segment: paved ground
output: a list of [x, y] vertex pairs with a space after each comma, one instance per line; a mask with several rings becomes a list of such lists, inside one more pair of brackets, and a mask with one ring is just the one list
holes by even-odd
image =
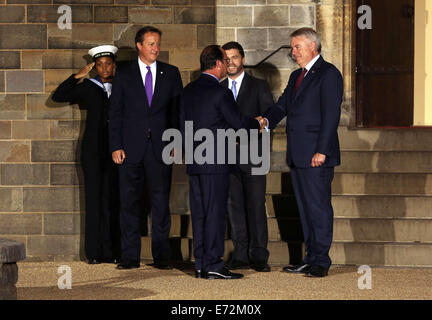
[[[432, 268], [372, 268], [372, 289], [359, 290], [358, 286], [359, 278], [365, 275], [357, 273], [357, 267], [334, 266], [330, 269], [329, 276], [324, 278], [309, 278], [302, 275], [292, 275], [281, 272], [281, 266], [273, 266], [271, 273], [257, 273], [251, 270], [244, 270], [245, 279], [237, 280], [216, 280], [194, 279], [191, 265], [182, 265], [167, 271], [161, 271], [143, 263], [140, 269], [126, 270], [116, 270], [114, 264], [89, 265], [84, 262], [19, 262], [18, 299], [29, 300], [62, 300], [67, 299], [88, 300], [111, 299], [121, 300], [125, 299], [166, 300], [176, 299], [225, 300], [245, 300], [328, 299], [432, 299]], [[70, 266], [72, 275], [72, 289], [58, 289], [59, 278], [65, 273], [58, 273], [58, 268], [62, 265]]]

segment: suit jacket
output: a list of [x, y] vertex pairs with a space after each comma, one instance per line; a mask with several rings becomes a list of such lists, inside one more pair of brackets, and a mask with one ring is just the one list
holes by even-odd
[[[184, 141], [185, 133], [185, 121], [193, 121], [193, 131], [194, 135], [197, 130], [204, 128], [211, 130], [214, 138], [214, 164], [197, 164], [194, 158], [194, 164], [187, 164], [187, 174], [217, 174], [221, 173], [228, 174], [230, 169], [226, 159], [225, 164], [217, 164], [217, 129], [231, 129], [238, 130], [242, 128], [251, 129], [259, 129], [259, 123], [256, 119], [245, 116], [240, 112], [232, 94], [231, 90], [221, 85], [218, 80], [207, 74], [202, 74], [199, 78], [186, 86], [183, 93], [181, 112], [181, 126]], [[202, 143], [199, 141], [194, 143], [194, 151], [196, 146]], [[225, 155], [227, 159], [227, 149], [225, 144]]]
[[[111, 153], [120, 149], [124, 149], [127, 161], [136, 162], [142, 159], [148, 144], [151, 141], [157, 159], [162, 161], [162, 150], [168, 142], [162, 142], [162, 133], [169, 128], [179, 128], [179, 106], [182, 89], [181, 77], [177, 67], [157, 61], [155, 86], [151, 104], [149, 108], [142, 77], [139, 68], [138, 59], [126, 64], [116, 72], [110, 102], [109, 117], [110, 149]], [[146, 138], [151, 134], [151, 139]]]
[[337, 130], [340, 118], [343, 92], [343, 79], [337, 68], [320, 57], [308, 72], [295, 95], [295, 83], [302, 69], [295, 70], [291, 75], [287, 86], [277, 103], [266, 112], [263, 117], [268, 118], [270, 129], [273, 129], [282, 118], [286, 115], [287, 151], [287, 162], [289, 166], [295, 165], [296, 167], [305, 168], [311, 167], [311, 159], [315, 153], [326, 154], [326, 160], [323, 166], [332, 167], [340, 165], [340, 151]]
[[[263, 115], [267, 109], [274, 104], [273, 98], [267, 82], [261, 79], [259, 79], [245, 72], [240, 89], [238, 93], [236, 101], [239, 109], [243, 114], [253, 118]], [[224, 86], [228, 88], [228, 79], [225, 79], [220, 83]]]
[[[267, 110], [270, 107], [274, 104], [272, 93], [266, 81], [255, 77], [245, 72], [236, 100], [238, 107], [242, 114], [251, 117], [255, 117], [263, 115]], [[259, 141], [258, 146], [258, 151], [260, 155], [262, 154], [261, 133], [258, 137]], [[237, 158], [237, 163], [240, 164], [240, 149], [238, 144], [237, 147], [238, 151]], [[222, 85], [228, 88], [228, 78], [227, 78], [221, 82]], [[248, 165], [253, 166], [250, 160]]]
[[80, 79], [75, 79], [73, 74], [59, 85], [52, 96], [52, 100], [59, 102], [63, 102], [78, 103], [80, 109], [87, 110], [85, 130], [83, 135], [82, 144], [82, 157], [84, 161], [91, 159], [112, 158], [108, 152], [108, 130], [107, 113], [109, 104], [109, 100], [106, 92], [101, 88], [90, 80], [86, 79], [79, 83]]

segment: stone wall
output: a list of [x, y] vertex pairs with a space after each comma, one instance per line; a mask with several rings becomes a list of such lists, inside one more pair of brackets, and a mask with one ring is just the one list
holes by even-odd
[[[317, 30], [322, 39], [322, 55], [328, 61], [336, 65], [343, 74], [345, 79], [345, 95], [341, 125], [349, 124], [351, 117], [350, 101], [351, 97], [351, 22], [351, 0], [216, 0], [216, 41], [221, 44], [233, 40], [237, 41], [244, 46], [247, 66], [256, 64], [279, 47], [290, 43], [289, 33], [301, 27], [311, 27]], [[276, 100], [280, 96], [287, 84], [290, 74], [299, 66], [290, 58], [288, 49], [282, 49], [258, 69], [248, 69], [251, 73], [268, 81]]]
[[[215, 0], [0, 0], [0, 236], [25, 243], [28, 259], [54, 259], [61, 260], [76, 259], [83, 253], [83, 217], [84, 203], [81, 170], [77, 161], [79, 157], [79, 139], [84, 130], [83, 121], [86, 115], [75, 106], [55, 103], [49, 97], [59, 83], [88, 62], [86, 55], [89, 48], [102, 44], [114, 44], [120, 48], [119, 57], [123, 60], [135, 57], [134, 38], [136, 31], [143, 25], [152, 24], [163, 31], [161, 59], [179, 67], [185, 85], [189, 82], [195, 70], [199, 69], [199, 53], [203, 47], [215, 41]], [[60, 5], [69, 5], [72, 10], [72, 30], [60, 30], [57, 23], [60, 15], [57, 10]]]
[[[86, 52], [93, 46], [106, 43], [118, 45], [120, 60], [135, 58], [134, 36], [139, 27], [149, 23], [163, 30], [161, 60], [179, 66], [184, 85], [199, 74], [199, 55], [202, 48], [214, 42], [221, 44], [235, 39], [245, 47], [247, 64], [253, 65], [282, 45], [289, 44], [289, 33], [302, 26], [315, 27], [322, 37], [324, 57], [343, 72], [345, 83], [345, 95], [341, 125], [347, 125], [353, 121], [352, 98], [352, 58], [352, 9], [350, 0], [0, 0], [0, 236], [22, 242], [26, 245], [28, 259], [59, 260], [76, 259], [83, 254], [84, 202], [81, 170], [77, 161], [79, 157], [79, 139], [83, 132], [85, 115], [78, 107], [55, 103], [49, 97], [61, 81], [87, 63]], [[253, 74], [268, 80], [275, 98], [279, 97], [286, 85], [291, 73], [298, 66], [288, 57], [288, 50], [283, 49], [260, 68], [252, 70]], [[180, 192], [186, 183], [183, 169], [173, 171], [172, 203], [180, 208], [187, 199], [187, 194]], [[57, 8], [65, 4], [72, 8], [72, 30], [59, 30], [57, 23], [58, 17]], [[181, 220], [173, 214], [173, 224]]]

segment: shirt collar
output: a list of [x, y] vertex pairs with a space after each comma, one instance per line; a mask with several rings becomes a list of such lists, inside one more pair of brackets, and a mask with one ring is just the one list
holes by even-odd
[[305, 68], [306, 68], [307, 72], [306, 75], [320, 57], [321, 55], [319, 54], [314, 58], [307, 64]]
[[[148, 66], [139, 58], [141, 57], [138, 57], [138, 62], [140, 69], [143, 69], [147, 71], [146, 67]], [[156, 70], [156, 65], [157, 61], [154, 61], [150, 66], [151, 71]]]
[[233, 81], [237, 82], [236, 83], [236, 87], [237, 91], [238, 92], [241, 86], [241, 84], [243, 80], [245, 75], [245, 71], [243, 69], [243, 71], [237, 78], [233, 80], [231, 79], [228, 76], [228, 86], [231, 90], [232, 84]]
[[221, 81], [215, 76], [209, 73], [203, 72], [201, 73], [204, 74], [205, 74], [210, 76], [214, 78], [219, 82]]

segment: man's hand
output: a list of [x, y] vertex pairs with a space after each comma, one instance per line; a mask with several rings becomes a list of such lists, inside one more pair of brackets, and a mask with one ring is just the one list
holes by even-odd
[[263, 118], [260, 116], [259, 116], [254, 119], [257, 119], [259, 121], [260, 125], [260, 130], [259, 132], [260, 134], [267, 125], [267, 122], [265, 118]]
[[75, 79], [79, 79], [84, 77], [91, 71], [95, 64], [95, 62], [93, 62], [80, 69], [78, 72], [74, 77]]
[[112, 153], [112, 157], [113, 161], [117, 164], [121, 164], [123, 163], [125, 158], [125, 154], [124, 150], [120, 149], [121, 150], [117, 150]]
[[326, 159], [326, 155], [318, 153], [316, 153], [313, 157], [311, 162], [311, 166], [314, 167], [318, 167], [322, 165], [325, 161]]

